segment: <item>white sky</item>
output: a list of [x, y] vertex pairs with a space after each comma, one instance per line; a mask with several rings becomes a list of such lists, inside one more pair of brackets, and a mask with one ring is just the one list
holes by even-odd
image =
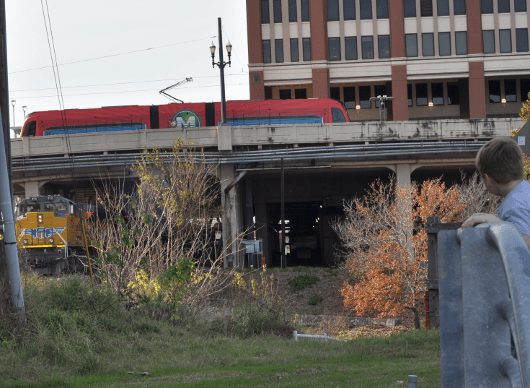
[[[218, 32], [218, 17], [222, 18], [224, 47], [229, 39], [232, 45], [232, 67], [225, 67], [226, 100], [244, 100], [249, 98], [248, 73], [248, 61], [245, 0], [218, 1], [212, 0], [41, 0], [6, 0], [9, 100], [16, 100], [14, 122], [15, 126], [21, 126], [24, 120], [22, 105], [27, 107], [26, 114], [36, 111], [53, 110], [60, 108], [48, 42], [42, 4], [49, 13], [65, 109], [123, 105], [155, 105], [171, 103], [158, 91], [191, 76], [193, 81], [167, 92], [186, 102], [203, 102], [220, 101], [220, 72], [217, 66], [212, 69], [210, 47], [212, 40], [217, 47], [215, 62], [219, 61]], [[13, 107], [10, 106], [11, 125], [13, 126]]]

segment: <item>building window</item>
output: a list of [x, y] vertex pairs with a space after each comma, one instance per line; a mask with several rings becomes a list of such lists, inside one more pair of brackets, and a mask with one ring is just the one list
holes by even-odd
[[297, 22], [297, 9], [296, 0], [289, 0], [289, 22]]
[[291, 37], [290, 42], [291, 62], [298, 62], [299, 60], [299, 53], [298, 38], [292, 38]]
[[291, 89], [280, 89], [279, 94], [281, 100], [291, 99]]
[[447, 56], [451, 55], [451, 48], [450, 33], [448, 32], [439, 32], [439, 55], [442, 56]]
[[376, 6], [377, 18], [380, 19], [388, 19], [389, 15], [388, 0], [376, 0]]
[[449, 0], [437, 0], [437, 15], [440, 16], [448, 16], [449, 14]]
[[422, 33], [422, 50], [423, 56], [434, 56], [434, 34], [432, 33]]
[[433, 15], [433, 10], [432, 1], [434, 0], [420, 0], [420, 15], [423, 17], [432, 17]]
[[407, 84], [407, 91], [408, 105], [409, 107], [413, 106], [412, 88], [412, 84]]
[[271, 63], [271, 49], [270, 40], [264, 40], [262, 41], [263, 55], [263, 63]]
[[339, 19], [339, 4], [338, 0], [327, 0], [327, 20], [330, 21], [338, 21]]
[[356, 60], [358, 59], [357, 52], [357, 37], [346, 37], [345, 40], [345, 52], [346, 60]]
[[371, 87], [369, 86], [359, 86], [360, 107], [363, 109], [370, 109], [371, 107], [370, 99], [371, 95]]
[[494, 30], [483, 30], [483, 50], [484, 54], [488, 54], [495, 53], [495, 47]]
[[295, 89], [295, 99], [307, 99], [307, 89], [303, 88], [304, 89]]
[[363, 36], [361, 37], [362, 59], [373, 59], [374, 57], [373, 37], [371, 36]]
[[262, 0], [261, 3], [261, 23], [264, 24], [268, 24], [270, 23], [269, 4], [269, 0]]
[[501, 99], [500, 81], [498, 80], [491, 80], [488, 82], [489, 86], [489, 102], [492, 103], [500, 103]]
[[[386, 95], [386, 85], [374, 85], [374, 93], [375, 97]], [[375, 107], [378, 108], [380, 107], [380, 102], [381, 101], [377, 100], [375, 102]]]
[[360, 0], [360, 18], [363, 19], [372, 19], [372, 0]]
[[335, 100], [340, 101], [340, 87], [330, 87], [330, 98]]
[[333, 38], [328, 38], [329, 56], [329, 60], [332, 61], [339, 61], [341, 60], [340, 39], [341, 38], [335, 37]]
[[282, 21], [282, 17], [281, 0], [273, 0], [273, 7], [274, 19], [274, 23], [281, 23]]
[[504, 82], [505, 96], [506, 102], [515, 102], [517, 101], [516, 88], [516, 80], [514, 79], [505, 79]]
[[456, 55], [465, 55], [468, 53], [467, 48], [467, 31], [457, 31], [459, 32], [455, 32], [455, 41]]
[[301, 0], [301, 10], [302, 22], [307, 22], [310, 20], [309, 5], [309, 0]]
[[278, 63], [282, 63], [284, 62], [283, 51], [283, 39], [276, 39], [275, 42], [275, 62]]
[[428, 98], [427, 83], [417, 83], [416, 86], [416, 106], [427, 106], [428, 104]]
[[526, 12], [527, 10], [526, 0], [514, 0], [514, 11], [517, 12]]
[[444, 105], [443, 83], [432, 83], [431, 85], [431, 89], [432, 99], [433, 105]]
[[492, 14], [493, 12], [493, 0], [481, 0], [481, 10], [482, 14]]
[[447, 83], [447, 97], [448, 105], [458, 105], [459, 103], [459, 87], [458, 83], [454, 82], [456, 83]]
[[512, 52], [511, 39], [511, 30], [509, 29], [501, 29], [500, 31], [499, 29], [499, 34], [500, 52], [503, 53], [510, 53]]
[[345, 87], [343, 88], [344, 98], [344, 103], [346, 108], [349, 109], [354, 109], [356, 108], [356, 104], [355, 99], [356, 101], [355, 91], [355, 87], [351, 86], [353, 87]]
[[528, 52], [528, 29], [526, 28], [519, 28], [517, 29], [516, 30], [516, 51], [519, 52]]
[[379, 58], [390, 58], [390, 36], [388, 35], [379, 35], [378, 38], [378, 52]]
[[347, 20], [354, 20], [356, 19], [356, 15], [355, 0], [343, 0], [343, 5], [344, 19]]
[[465, 15], [466, 13], [466, 5], [465, 0], [453, 0], [454, 11], [454, 15]]
[[409, 57], [417, 57], [418, 55], [417, 40], [417, 34], [405, 34], [406, 52], [406, 56]]
[[521, 79], [520, 82], [521, 100], [522, 102], [526, 102], [529, 98], [530, 88], [530, 79]]
[[510, 0], [498, 0], [498, 13], [510, 13]]
[[404, 17], [416, 17], [416, 0], [404, 0]]
[[310, 38], [304, 38], [302, 39], [303, 47], [303, 61], [311, 61], [311, 43]]

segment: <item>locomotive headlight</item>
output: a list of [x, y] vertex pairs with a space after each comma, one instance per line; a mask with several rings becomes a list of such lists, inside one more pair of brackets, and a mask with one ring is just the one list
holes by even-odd
[[28, 245], [28, 240], [26, 239], [24, 239], [24, 245]]
[[54, 239], [52, 238], [50, 238], [49, 241], [50, 244], [54, 244]]
[[42, 214], [38, 214], [38, 223], [43, 223], [43, 216]]

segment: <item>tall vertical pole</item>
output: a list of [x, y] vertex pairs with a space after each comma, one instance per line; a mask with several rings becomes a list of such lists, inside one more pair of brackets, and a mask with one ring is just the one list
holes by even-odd
[[[4, 137], [0, 135], [0, 208], [3, 217], [4, 235], [8, 272], [12, 302], [14, 306], [19, 314], [21, 324], [25, 326], [25, 310], [19, 264], [14, 223], [14, 214], [11, 193], [9, 189], [10, 185], [8, 175], [8, 162], [7, 155], [5, 150]], [[3, 131], [2, 120], [3, 114], [0, 111], [0, 125]]]
[[[6, 32], [5, 0], [0, 0], [0, 116], [0, 210], [2, 215], [4, 234], [4, 240], [6, 256], [6, 263], [10, 287], [12, 303], [19, 313], [20, 320], [20, 324], [24, 326], [26, 322], [25, 311], [17, 249], [14, 222], [14, 211], [12, 191], [10, 135], [9, 118], [7, 63]], [[5, 268], [0, 268], [3, 272]]]
[[286, 269], [285, 241], [285, 205], [284, 194], [285, 190], [284, 171], [284, 160], [285, 159], [281, 158], [281, 223], [282, 227], [281, 232], [281, 267]]
[[[0, 108], [3, 114], [3, 118], [1, 123], [3, 128], [4, 144], [6, 154], [10, 160], [11, 158], [9, 112], [8, 80], [7, 57], [6, 30], [5, 0], [0, 0]], [[11, 164], [8, 163], [9, 188], [11, 197], [12, 197], [12, 181]]]
[[225, 92], [224, 71], [224, 67], [225, 67], [223, 55], [222, 34], [222, 28], [221, 19], [219, 16], [218, 21], [218, 30], [219, 52], [219, 57], [220, 61], [219, 64], [220, 72], [221, 94], [221, 124], [226, 124], [226, 105]]

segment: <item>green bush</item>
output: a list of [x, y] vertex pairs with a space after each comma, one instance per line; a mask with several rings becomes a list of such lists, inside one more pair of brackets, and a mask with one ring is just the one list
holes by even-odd
[[323, 301], [323, 297], [321, 295], [318, 295], [310, 297], [309, 302], [310, 305], [316, 305], [321, 302]]
[[291, 288], [291, 292], [294, 292], [304, 288], [310, 287], [321, 279], [317, 276], [304, 274], [305, 275], [298, 275], [298, 276], [294, 278], [289, 280], [288, 282]]

